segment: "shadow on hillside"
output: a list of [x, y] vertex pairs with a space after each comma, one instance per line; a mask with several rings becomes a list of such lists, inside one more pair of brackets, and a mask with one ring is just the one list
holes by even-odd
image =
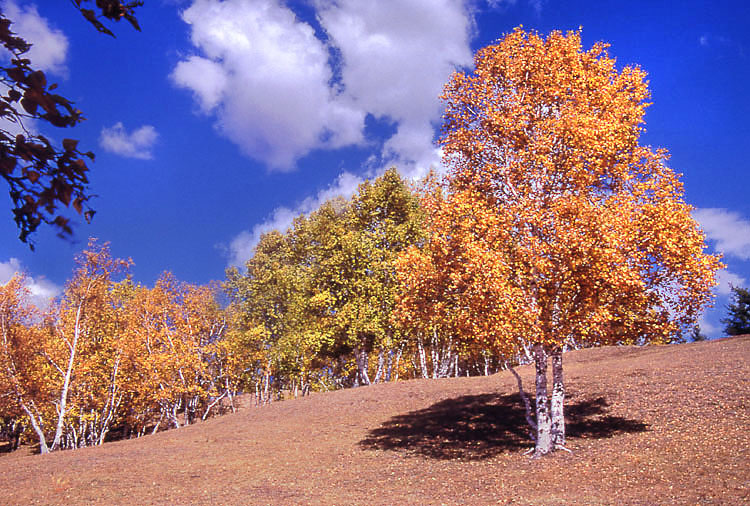
[[[483, 394], [463, 396], [439, 402], [427, 408], [396, 416], [369, 432], [368, 436], [359, 443], [364, 449], [401, 450], [438, 459], [483, 460], [504, 452], [530, 448], [534, 444], [529, 436], [529, 429], [522, 404], [518, 395], [503, 395]], [[647, 425], [642, 422], [606, 414], [608, 403], [604, 397], [569, 401], [566, 407], [566, 434], [571, 438], [606, 438], [618, 434], [648, 431]]]

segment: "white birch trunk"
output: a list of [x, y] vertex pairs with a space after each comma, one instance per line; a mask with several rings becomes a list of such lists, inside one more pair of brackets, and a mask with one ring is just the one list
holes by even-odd
[[381, 382], [386, 370], [386, 354], [385, 350], [381, 349], [378, 353], [378, 365], [375, 377], [373, 383], [377, 384], [377, 383]]
[[366, 350], [359, 348], [355, 348], [354, 352], [358, 370], [358, 383], [361, 385], [370, 385], [371, 383], [367, 370], [368, 366], [368, 354]]
[[77, 345], [80, 333], [80, 320], [83, 307], [85, 301], [81, 301], [78, 306], [75, 321], [73, 341], [70, 345], [70, 351], [67, 369], [64, 378], [62, 389], [60, 396], [60, 401], [58, 413], [58, 420], [54, 437], [50, 450], [53, 451], [59, 446], [63, 432], [65, 420], [67, 399], [76, 352]]
[[535, 361], [536, 375], [536, 413], [537, 433], [534, 457], [538, 458], [553, 451], [553, 443], [551, 431], [551, 422], [547, 388], [547, 354], [542, 344], [535, 344], [533, 347], [533, 353]]
[[556, 348], [552, 354], [553, 382], [553, 390], [551, 400], [551, 428], [553, 443], [554, 447], [564, 447], [565, 443], [564, 394], [565, 396], [563, 373], [563, 365], [562, 348]]
[[403, 348], [399, 348], [396, 358], [394, 368], [395, 374], [392, 375], [393, 382], [394, 381], [398, 381], [399, 377], [399, 366], [403, 351]]
[[418, 337], [418, 352], [420, 363], [420, 368], [423, 378], [425, 379], [429, 378], [426, 362], [426, 355], [421, 337]]
[[29, 418], [31, 424], [39, 440], [40, 446], [40, 454], [47, 454], [50, 450], [47, 444], [45, 435], [43, 429], [42, 430], [41, 415], [38, 420], [36, 414], [27, 406], [25, 402], [21, 402], [20, 404], [22, 408]]

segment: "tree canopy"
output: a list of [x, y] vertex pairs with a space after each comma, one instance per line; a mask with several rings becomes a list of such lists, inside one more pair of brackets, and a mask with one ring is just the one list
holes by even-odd
[[[552, 32], [547, 38], [517, 29], [495, 44], [477, 51], [473, 72], [455, 74], [445, 88], [446, 111], [441, 142], [450, 171], [446, 184], [448, 223], [467, 222], [460, 240], [468, 258], [458, 266], [457, 276], [485, 288], [491, 286], [490, 311], [471, 310], [475, 330], [481, 328], [505, 349], [532, 349], [537, 366], [537, 456], [564, 443], [562, 366], [561, 349], [567, 345], [594, 345], [675, 341], [692, 328], [703, 307], [709, 302], [719, 259], [705, 253], [705, 236], [690, 214], [679, 178], [666, 164], [668, 153], [639, 144], [649, 95], [645, 72], [635, 65], [617, 69], [603, 42], [584, 51], [579, 32]], [[559, 362], [551, 405], [547, 405], [546, 378], [547, 355]], [[439, 227], [437, 233], [456, 241], [452, 230]], [[489, 300], [479, 295], [480, 306]]]

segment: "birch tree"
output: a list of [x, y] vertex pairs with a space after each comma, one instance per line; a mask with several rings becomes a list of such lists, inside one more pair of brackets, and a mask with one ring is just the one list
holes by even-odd
[[[705, 253], [705, 236], [691, 215], [679, 177], [667, 164], [668, 152], [639, 144], [649, 97], [645, 71], [634, 65], [618, 69], [603, 42], [583, 50], [580, 32], [552, 32], [547, 38], [518, 29], [477, 53], [473, 72], [456, 72], [444, 89], [446, 107], [441, 142], [449, 172], [446, 187], [448, 211], [466, 231], [460, 238], [467, 270], [456, 276], [468, 282], [466, 303], [480, 302], [471, 324], [502, 353], [528, 349], [536, 366], [536, 456], [544, 455], [565, 444], [562, 352], [567, 343], [584, 343], [588, 345], [668, 343], [690, 330], [710, 299], [720, 259]], [[550, 396], [547, 385], [547, 362], [552, 358], [553, 388]], [[454, 238], [449, 227], [437, 231], [447, 240]]]

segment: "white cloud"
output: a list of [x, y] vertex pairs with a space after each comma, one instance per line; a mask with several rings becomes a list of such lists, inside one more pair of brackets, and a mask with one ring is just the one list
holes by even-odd
[[699, 319], [698, 323], [701, 333], [709, 338], [712, 338], [720, 336], [723, 334], [723, 328], [718, 325], [714, 322], [710, 320], [708, 316], [704, 313]]
[[250, 2], [243, 0], [196, 0], [181, 16], [191, 27], [191, 41], [204, 56], [192, 56], [180, 62], [170, 77], [179, 86], [192, 90], [204, 113], [212, 112], [216, 117], [216, 127], [246, 154], [262, 161], [276, 169], [291, 169], [297, 159], [317, 148], [332, 148], [361, 143], [365, 114], [349, 106], [329, 84], [334, 74], [328, 63], [328, 47], [317, 38], [312, 26], [298, 20], [290, 9], [273, 0]]
[[507, 6], [511, 6], [516, 4], [517, 0], [487, 0], [488, 6], [493, 9], [502, 9]]
[[14, 274], [22, 272], [20, 261], [16, 258], [11, 258], [6, 262], [0, 262], [0, 284], [4, 285], [12, 278]]
[[750, 260], [750, 221], [742, 217], [739, 213], [721, 208], [701, 208], [694, 211], [693, 216], [701, 225], [709, 240], [715, 242], [715, 248], [727, 256], [732, 256], [744, 260]]
[[[53, 298], [58, 296], [63, 292], [62, 287], [50, 281], [42, 276], [27, 276], [27, 287], [31, 294], [31, 302], [37, 307], [42, 310], [46, 310], [49, 306]], [[4, 285], [17, 273], [21, 273], [25, 271], [20, 261], [16, 258], [11, 258], [6, 262], [0, 262], [0, 285]]]
[[175, 84], [192, 91], [202, 112], [215, 116], [217, 128], [249, 155], [276, 169], [291, 170], [297, 160], [314, 150], [365, 144], [365, 119], [368, 114], [393, 121], [397, 130], [378, 155], [382, 165], [395, 162], [405, 174], [424, 163], [435, 164], [434, 125], [440, 120], [441, 105], [438, 97], [455, 66], [471, 65], [469, 38], [472, 24], [466, 3], [460, 0], [383, 0], [376, 2], [357, 0], [318, 0], [312, 3], [325, 38], [278, 0], [224, 0], [196, 0], [181, 16], [191, 27], [191, 40], [199, 53], [181, 60], [170, 75]]
[[51, 27], [47, 19], [40, 16], [35, 5], [28, 5], [20, 8], [14, 0], [5, 0], [0, 3], [0, 9], [6, 17], [12, 21], [11, 30], [31, 44], [31, 48], [26, 55], [31, 61], [34, 67], [63, 77], [67, 75], [67, 68], [65, 64], [69, 43], [64, 34], [59, 30]]
[[380, 118], [387, 118], [396, 123], [396, 133], [385, 143], [382, 155], [384, 164], [395, 164], [406, 176], [439, 162], [433, 142], [435, 131], [434, 125], [439, 122], [442, 106], [439, 97], [445, 84], [456, 67], [469, 66], [473, 60], [469, 44], [472, 22], [465, 3], [452, 0], [428, 0], [364, 2], [355, 0], [338, 2], [318, 1], [318, 15], [334, 46], [339, 49], [342, 60], [341, 76], [346, 96], [360, 109]]
[[153, 126], [149, 125], [145, 125], [129, 133], [125, 130], [124, 126], [120, 121], [111, 127], [102, 129], [99, 141], [100, 146], [105, 150], [121, 156], [139, 159], [153, 159], [152, 149], [158, 137], [158, 134]]
[[285, 207], [276, 208], [267, 220], [254, 226], [251, 230], [241, 231], [230, 243], [228, 249], [230, 266], [242, 267], [253, 255], [255, 248], [263, 234], [273, 230], [286, 231], [296, 217], [303, 213], [307, 214], [317, 209], [326, 201], [338, 196], [348, 198], [355, 193], [359, 184], [363, 182], [361, 178], [348, 172], [340, 174], [333, 184], [319, 192], [314, 196], [307, 198], [293, 208]]
[[196, 98], [199, 102], [203, 113], [209, 113], [220, 104], [224, 91], [228, 88], [229, 78], [221, 64], [199, 56], [191, 56], [186, 60], [179, 62], [171, 77], [178, 85], [192, 89]]
[[699, 37], [699, 44], [704, 47], [708, 46], [709, 44], [709, 38], [708, 36], [704, 34]]
[[[395, 132], [382, 142], [382, 150], [375, 149], [365, 165], [366, 176], [375, 177], [394, 164], [406, 178], [422, 178], [431, 167], [442, 171], [441, 152], [434, 144], [435, 126], [439, 123], [442, 105], [439, 99], [444, 84], [457, 67], [471, 66], [472, 54], [469, 44], [473, 22], [468, 3], [461, 0], [383, 0], [375, 3], [358, 0], [317, 0], [313, 2], [318, 21], [327, 38], [316, 36], [315, 30], [278, 1], [197, 0], [183, 14], [183, 19], [192, 26], [192, 41], [201, 54], [187, 57], [177, 65], [171, 76], [177, 85], [191, 90], [202, 113], [215, 115], [218, 129], [251, 156], [277, 169], [292, 169], [296, 160], [316, 149], [329, 149], [365, 143], [364, 120], [368, 115], [394, 124]], [[286, 230], [296, 216], [313, 210], [335, 195], [351, 196], [363, 179], [345, 171], [332, 185], [296, 206], [276, 208], [265, 221], [237, 234], [228, 247], [230, 265], [241, 266], [250, 257], [262, 234], [274, 229]]]

